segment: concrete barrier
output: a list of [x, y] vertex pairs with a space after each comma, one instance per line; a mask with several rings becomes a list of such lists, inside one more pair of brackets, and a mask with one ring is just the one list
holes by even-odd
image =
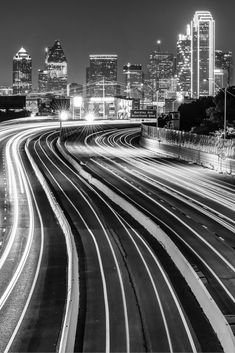
[[174, 243], [162, 229], [146, 215], [145, 215], [129, 202], [115, 192], [93, 176], [84, 170], [65, 148], [61, 146], [60, 142], [58, 140], [57, 146], [61, 153], [73, 167], [77, 170], [80, 175], [104, 194], [111, 200], [123, 209], [145, 228], [164, 248], [173, 261], [180, 272], [185, 279], [192, 291], [202, 309], [207, 317], [217, 336], [225, 352], [228, 353], [235, 352], [235, 339], [231, 328], [222, 313], [202, 282], [201, 280], [192, 267]]
[[25, 150], [28, 158], [35, 173], [41, 185], [44, 190], [51, 207], [61, 227], [65, 237], [68, 257], [67, 284], [67, 297], [62, 330], [61, 331], [59, 342], [57, 343], [57, 347], [56, 352], [63, 353], [74, 352], [74, 348], [77, 324], [79, 305], [79, 285], [78, 281], [79, 277], [78, 264], [78, 256], [74, 239], [70, 226], [61, 208], [58, 204], [42, 173], [41, 172], [38, 167], [30, 153], [28, 147], [28, 140], [25, 147]]
[[148, 149], [159, 154], [163, 154], [167, 156], [170, 156], [200, 165], [217, 171], [220, 173], [225, 173], [229, 175], [235, 175], [235, 159], [229, 158], [225, 158], [222, 152], [219, 156], [215, 154], [205, 152], [200, 150], [188, 148], [183, 146], [167, 143], [163, 141], [159, 142], [159, 140], [145, 136], [141, 136], [140, 141], [140, 145], [144, 148]]

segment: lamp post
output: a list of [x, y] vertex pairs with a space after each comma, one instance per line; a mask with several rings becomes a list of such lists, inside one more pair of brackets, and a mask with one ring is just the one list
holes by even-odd
[[82, 96], [77, 96], [73, 97], [73, 119], [74, 121], [75, 116], [74, 112], [75, 110], [74, 108], [79, 108], [79, 117], [81, 120], [81, 109], [83, 102], [83, 100]]
[[227, 87], [225, 87], [224, 92], [224, 139], [226, 139], [227, 131], [227, 117], [226, 119], [227, 113]]
[[67, 120], [68, 118], [68, 112], [64, 110], [62, 110], [59, 115], [60, 127], [60, 138], [62, 138], [62, 122], [63, 120]]
[[[224, 139], [226, 139], [227, 133], [227, 92], [228, 86], [227, 84], [225, 88], [224, 88], [224, 122], [223, 126], [224, 134]], [[218, 84], [214, 81], [214, 84], [221, 90], [223, 90]]]

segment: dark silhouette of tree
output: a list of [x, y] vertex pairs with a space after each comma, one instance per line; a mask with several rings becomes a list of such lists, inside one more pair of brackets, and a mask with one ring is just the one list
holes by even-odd
[[202, 124], [204, 123], [207, 118], [207, 109], [211, 107], [214, 107], [215, 105], [213, 101], [213, 97], [209, 96], [207, 97], [201, 97], [198, 99], [192, 102], [187, 104], [187, 103], [182, 104], [178, 109], [180, 113], [180, 130], [189, 131], [194, 127], [198, 127]]

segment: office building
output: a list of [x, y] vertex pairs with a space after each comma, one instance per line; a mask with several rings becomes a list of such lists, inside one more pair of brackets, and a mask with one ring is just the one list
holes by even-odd
[[47, 92], [48, 88], [48, 72], [47, 70], [39, 69], [38, 72], [38, 90], [40, 93]]
[[32, 89], [32, 60], [30, 56], [26, 50], [22, 47], [16, 54], [13, 58], [13, 94], [25, 94], [29, 93]]
[[233, 72], [233, 67], [232, 52], [230, 51], [226, 51], [216, 50], [215, 53], [215, 81], [220, 87], [224, 87], [231, 84]]
[[202, 96], [214, 95], [214, 87], [215, 85], [214, 80], [215, 58], [215, 23], [212, 16], [210, 12], [206, 11], [197, 11], [194, 16], [193, 20], [191, 22], [191, 33], [192, 37], [191, 52], [191, 94], [193, 98], [198, 98]]
[[186, 30], [186, 34], [179, 34], [177, 42], [177, 47], [176, 66], [177, 84], [177, 88], [181, 93], [182, 94], [186, 96], [190, 96], [191, 84], [191, 40], [190, 25], [187, 25]]
[[[145, 80], [145, 96], [150, 96], [146, 98], [156, 101], [156, 96], [160, 97], [164, 97], [166, 91], [170, 88], [171, 84], [171, 80], [174, 76], [175, 72], [175, 56], [171, 53], [161, 51], [161, 43], [159, 40], [157, 43], [157, 48], [149, 57], [149, 61], [147, 65], [147, 74]], [[152, 98], [149, 97], [152, 96]]]
[[45, 53], [45, 62], [44, 69], [38, 71], [38, 88], [40, 92], [46, 92], [66, 95], [67, 91], [67, 73], [68, 69], [67, 60], [59, 40], [56, 40], [53, 46], [46, 48]]
[[75, 82], [74, 82], [67, 84], [67, 95], [71, 97], [79, 96], [83, 96], [83, 85]]
[[143, 78], [142, 65], [136, 64], [132, 64], [128, 63], [128, 64], [123, 66], [123, 70], [125, 86], [124, 93], [128, 98], [132, 98], [141, 99], [143, 94]]
[[87, 97], [112, 97], [118, 94], [119, 92], [117, 81], [117, 63], [118, 55], [89, 55], [89, 66], [86, 71], [87, 75], [86, 79], [87, 87]]

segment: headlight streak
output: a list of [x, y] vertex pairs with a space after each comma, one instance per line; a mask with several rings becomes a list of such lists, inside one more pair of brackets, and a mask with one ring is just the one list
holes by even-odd
[[26, 302], [23, 310], [16, 326], [10, 340], [9, 341], [4, 351], [4, 353], [8, 352], [17, 334], [26, 312], [32, 297], [37, 281], [40, 269], [42, 259], [44, 244], [44, 228], [42, 219], [34, 193], [27, 174], [22, 160], [20, 155], [21, 165], [22, 167], [23, 165], [24, 173], [22, 175], [26, 176], [28, 185], [29, 185], [36, 209], [39, 219], [40, 223], [41, 233], [40, 251], [36, 269], [32, 285]]
[[170, 352], [174, 351], [172, 346], [169, 329], [168, 330], [167, 320], [161, 302], [158, 292], [149, 268], [142, 254], [135, 241], [129, 232], [128, 227], [132, 229], [132, 230], [143, 244], [151, 255], [165, 280], [166, 283], [169, 290], [170, 291], [179, 313], [190, 343], [193, 352], [197, 352], [193, 339], [186, 320], [183, 313], [179, 303], [177, 299], [169, 281], [160, 263], [155, 255], [147, 244], [131, 225], [127, 222], [120, 216], [117, 213], [104, 199], [95, 189], [71, 169], [72, 173], [73, 173], [97, 195], [107, 206], [115, 215], [121, 224], [125, 229], [127, 233], [135, 247], [145, 267], [151, 282], [162, 316], [165, 327], [166, 333], [168, 340]]
[[[89, 205], [93, 212], [96, 216], [99, 223], [105, 235], [111, 251], [116, 267], [118, 274], [120, 285], [122, 295], [123, 305], [123, 310], [125, 319], [126, 337], [126, 345], [127, 353], [131, 352], [130, 351], [130, 340], [129, 327], [128, 316], [126, 299], [125, 295], [125, 291], [122, 277], [120, 269], [117, 258], [114, 251], [112, 244], [106, 231], [102, 222], [101, 222], [99, 217], [92, 205], [86, 199], [79, 189], [80, 194], [82, 194], [84, 199]], [[65, 164], [63, 160], [56, 154], [54, 149], [51, 144], [47, 143], [49, 147], [53, 153], [56, 157], [58, 159], [77, 177], [83, 182], [85, 181], [75, 173], [69, 166]], [[51, 136], [47, 135], [47, 140]], [[70, 181], [74, 187], [78, 188]], [[63, 175], [65, 175], [64, 172]]]
[[[221, 213], [213, 209], [209, 206], [203, 204], [202, 202], [198, 201], [194, 198], [188, 196], [181, 192], [154, 179], [144, 174], [137, 170], [131, 170], [127, 168], [116, 162], [112, 161], [112, 163], [123, 169], [127, 173], [134, 174], [137, 178], [139, 174], [143, 178], [144, 178], [147, 183], [151, 184], [161, 185], [165, 192], [170, 194], [174, 193], [176, 198], [184, 202], [190, 206], [196, 209], [200, 212], [212, 218], [232, 232], [234, 232], [235, 221]], [[122, 157], [122, 160], [126, 161], [129, 164], [141, 169], [140, 161], [135, 161], [132, 159], [126, 159]], [[153, 166], [149, 163], [141, 159], [141, 163], [146, 164], [150, 170], [156, 171]], [[143, 166], [142, 170], [147, 170]], [[231, 222], [234, 225], [230, 225]], [[224, 221], [226, 218], [227, 222]], [[98, 137], [97, 140], [98, 143]]]
[[[94, 160], [92, 161], [100, 166], [100, 167], [113, 174], [124, 182], [126, 183], [137, 191], [141, 193], [159, 206], [174, 217], [180, 222], [183, 224], [194, 234], [212, 250], [234, 273], [234, 267], [215, 249], [205, 240], [195, 231], [172, 212], [166, 209], [162, 204], [158, 203], [148, 195], [144, 194], [143, 191], [140, 190], [136, 187], [107, 168], [101, 164]], [[189, 244], [184, 241], [177, 233], [175, 233], [173, 229], [171, 229], [177, 236], [180, 240], [184, 242], [185, 245], [190, 248], [193, 252], [202, 262], [208, 269], [212, 274], [215, 279], [219, 282], [221, 286], [233, 302], [235, 302], [235, 298], [225, 286], [217, 275], [211, 267], [198, 255], [196, 251], [191, 248]], [[102, 158], [105, 158], [110, 159], [103, 154], [102, 153]], [[157, 218], [152, 214], [150, 215], [155, 218]], [[89, 136], [85, 139], [88, 140]], [[168, 228], [167, 224], [164, 225]], [[92, 149], [91, 145], [90, 147], [89, 145], [90, 149]], [[135, 202], [132, 199], [131, 202]], [[121, 189], [119, 191], [122, 193]], [[126, 196], [124, 196], [128, 198], [130, 197]], [[70, 152], [72, 153], [71, 149]], [[137, 206], [140, 207], [140, 205]]]
[[[107, 206], [115, 215], [121, 224], [125, 229], [140, 256], [152, 284], [155, 295], [160, 309], [165, 327], [166, 333], [168, 340], [170, 352], [173, 352], [173, 349], [171, 341], [170, 334], [168, 327], [166, 318], [156, 286], [152, 277], [151, 272], [145, 260], [133, 238], [124, 223], [124, 221], [103, 198], [95, 189], [76, 173], [67, 165], [61, 160], [62, 163], [77, 177], [93, 191]], [[190, 343], [193, 352], [197, 351], [190, 331], [182, 311], [179, 303], [174, 293], [167, 277], [164, 271], [156, 257], [147, 244], [139, 235], [133, 228], [132, 230], [141, 241], [148, 250], [152, 257], [153, 257], [156, 264], [160, 270], [170, 291], [179, 313]], [[48, 144], [51, 149], [52, 145]], [[130, 228], [132, 227], [126, 222]], [[54, 155], [55, 153], [53, 149]]]
[[[107, 286], [104, 272], [102, 260], [99, 248], [97, 242], [93, 233], [89, 227], [88, 226], [85, 220], [75, 206], [68, 197], [62, 188], [57, 182], [53, 175], [52, 175], [50, 171], [42, 160], [35, 148], [35, 151], [39, 159], [44, 167], [48, 172], [54, 180], [58, 187], [67, 199], [71, 205], [73, 207], [84, 224], [85, 228], [87, 229], [93, 240], [96, 250], [99, 264], [102, 281], [104, 296], [105, 309], [106, 325], [106, 347], [105, 349], [106, 353], [110, 353], [110, 333], [109, 312], [109, 308], [107, 290]], [[51, 163], [55, 165], [59, 172], [63, 174], [61, 170], [51, 161], [45, 153], [42, 147], [40, 146], [42, 151], [45, 156]], [[75, 185], [73, 185], [81, 195], [83, 197], [79, 189], [77, 189]], [[64, 176], [69, 182], [72, 182], [67, 178], [65, 174]], [[40, 138], [39, 140], [39, 146], [40, 144]]]
[[[26, 184], [27, 184], [25, 179], [23, 180], [27, 196], [27, 199], [29, 207], [29, 223], [30, 221], [29, 227], [26, 245], [20, 261], [14, 274], [6, 289], [5, 290], [0, 299], [0, 310], [1, 310], [18, 280], [20, 275], [22, 272], [28, 256], [32, 243], [34, 228], [34, 215], [33, 210], [32, 203], [29, 191]], [[19, 209], [17, 197], [16, 183], [14, 181], [14, 200], [17, 204], [16, 208], [17, 216], [16, 220], [12, 229], [13, 231], [13, 235], [9, 236], [11, 237], [9, 238], [14, 240], [16, 234], [19, 217]], [[13, 153], [14, 155], [14, 158], [17, 158], [15, 161], [19, 169], [20, 168], [21, 168], [18, 158], [19, 157]], [[13, 146], [15, 149], [15, 145], [14, 142], [13, 142]], [[20, 137], [18, 137], [17, 139], [17, 143], [18, 141]], [[13, 141], [14, 141], [15, 138], [14, 136]], [[4, 257], [6, 260], [5, 256]]]
[[[101, 164], [94, 160], [93, 161], [93, 162], [110, 173], [114, 174], [117, 178], [121, 179], [122, 181], [126, 183], [137, 191], [141, 193], [151, 200], [153, 202], [170, 214], [179, 221], [194, 234], [201, 240], [229, 267], [234, 271], [234, 267], [215, 249], [205, 240], [195, 231], [172, 212], [163, 206], [162, 204], [158, 203], [148, 195], [147, 195], [142, 191], [136, 187], [132, 184], [123, 179], [109, 169], [105, 167]], [[217, 280], [230, 298], [235, 304], [235, 299], [234, 297], [224, 285], [221, 281], [220, 279], [204, 260], [203, 261], [204, 265], [205, 265]], [[174, 230], [170, 228], [177, 236], [188, 247], [202, 260], [202, 259], [196, 252], [196, 251], [191, 248], [188, 243], [185, 242]], [[147, 211], [151, 216], [152, 217], [156, 219], [156, 216], [148, 211], [144, 209], [145, 213]], [[142, 206], [141, 206], [131, 199], [132, 204], [134, 202], [138, 207], [143, 208]], [[166, 223], [162, 222], [166, 226], [169, 230], [169, 226]], [[125, 195], [125, 197], [129, 199], [129, 196]], [[122, 192], [119, 188], [119, 192], [122, 193]]]

